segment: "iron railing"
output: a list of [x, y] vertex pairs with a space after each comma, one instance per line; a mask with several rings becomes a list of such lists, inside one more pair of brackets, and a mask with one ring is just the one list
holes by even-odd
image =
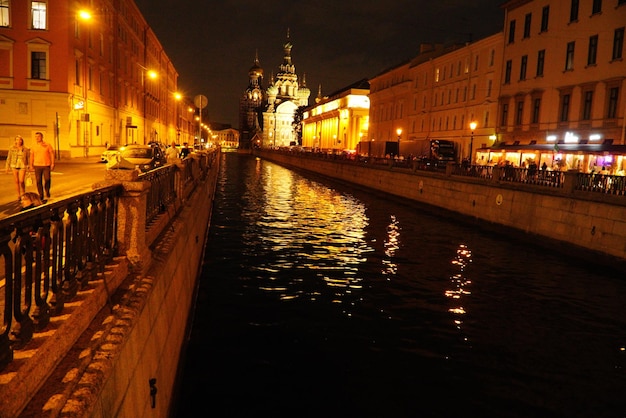
[[[86, 288], [88, 282], [104, 271], [105, 265], [118, 255], [118, 211], [120, 199], [125, 193], [123, 184], [116, 184], [34, 208], [0, 220], [0, 315], [0, 372], [13, 361], [13, 351], [23, 348], [33, 337], [34, 332], [44, 330], [50, 322], [50, 318], [62, 314], [65, 303], [75, 297], [80, 289]], [[186, 200], [199, 182], [207, 177], [208, 170], [219, 155], [218, 151], [197, 154], [182, 161], [180, 165], [168, 165], [139, 176], [139, 180], [151, 183], [146, 195], [146, 228], [177, 199]]]
[[118, 198], [124, 190], [120, 185], [107, 187], [28, 210], [0, 221], [0, 261], [3, 284], [0, 299], [2, 310], [2, 326], [0, 336], [0, 370], [13, 359], [13, 349], [21, 348], [32, 339], [33, 332], [42, 330], [49, 324], [51, 316], [60, 315], [66, 302], [75, 296], [79, 288], [104, 269], [104, 264], [116, 254], [116, 230]]

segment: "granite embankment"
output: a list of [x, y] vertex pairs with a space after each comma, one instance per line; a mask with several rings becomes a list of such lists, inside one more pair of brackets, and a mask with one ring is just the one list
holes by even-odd
[[626, 195], [611, 195], [574, 190], [574, 172], [565, 172], [564, 187], [557, 188], [487, 179], [451, 175], [449, 170], [445, 173], [433, 172], [394, 167], [390, 165], [375, 165], [297, 153], [257, 150], [255, 155], [286, 166], [319, 174], [331, 178], [423, 204], [459, 219], [481, 222], [481, 226], [504, 230], [508, 233], [567, 253], [578, 250], [577, 254], [590, 260], [619, 264], [626, 262]]

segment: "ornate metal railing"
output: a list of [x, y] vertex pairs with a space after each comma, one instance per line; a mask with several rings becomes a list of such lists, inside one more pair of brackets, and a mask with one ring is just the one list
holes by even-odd
[[176, 197], [176, 177], [177, 167], [174, 165], [167, 165], [140, 175], [140, 179], [152, 183], [148, 192], [146, 206], [146, 228], [152, 220], [161, 213], [165, 211], [168, 205], [173, 202]]
[[575, 190], [579, 190], [606, 194], [617, 195], [626, 196], [626, 176], [609, 175], [601, 174], [592, 174], [578, 173], [575, 179]]
[[65, 302], [72, 299], [80, 288], [99, 272], [103, 271], [105, 265], [116, 253], [116, 230], [118, 197], [124, 192], [121, 185], [107, 187], [28, 210], [0, 221], [0, 264], [2, 268], [1, 277], [3, 281], [0, 303], [2, 310], [2, 326], [0, 334], [0, 370], [13, 360], [13, 349], [21, 348], [32, 339], [33, 332], [47, 327], [51, 316], [61, 315]]

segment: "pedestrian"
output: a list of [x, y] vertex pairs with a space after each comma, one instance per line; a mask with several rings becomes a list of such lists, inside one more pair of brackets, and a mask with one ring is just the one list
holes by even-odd
[[171, 164], [175, 163], [178, 158], [178, 150], [176, 146], [176, 142], [174, 140], [166, 151], [166, 157], [167, 163]]
[[37, 131], [35, 135], [36, 143], [35, 145], [31, 150], [30, 168], [35, 171], [35, 181], [41, 200], [48, 199], [50, 198], [51, 177], [51, 173], [54, 169], [55, 157], [53, 147], [43, 140], [43, 134]]
[[18, 135], [15, 139], [14, 145], [9, 149], [5, 165], [6, 173], [12, 171], [18, 195], [18, 203], [22, 195], [25, 191], [25, 180], [27, 172], [29, 168], [30, 150], [24, 146], [24, 141], [22, 137]]

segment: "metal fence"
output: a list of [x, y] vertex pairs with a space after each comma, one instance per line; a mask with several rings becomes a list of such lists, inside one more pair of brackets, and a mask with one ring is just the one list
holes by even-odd
[[[50, 322], [51, 317], [61, 315], [65, 303], [75, 297], [79, 289], [87, 287], [88, 282], [104, 271], [105, 265], [118, 255], [118, 218], [120, 199], [125, 193], [123, 184], [115, 184], [25, 211], [0, 220], [0, 310], [2, 317], [0, 332], [0, 372], [13, 361], [13, 351], [23, 348], [33, 337], [34, 332], [44, 330]], [[196, 184], [206, 178], [208, 170], [216, 160], [219, 150], [209, 153], [200, 153], [184, 160], [178, 165], [168, 165], [139, 176], [139, 180], [150, 182], [146, 197], [146, 228], [177, 199], [186, 200], [194, 190]]]
[[63, 311], [64, 303], [75, 296], [79, 288], [104, 269], [104, 264], [116, 254], [116, 230], [118, 197], [124, 192], [120, 185], [107, 187], [23, 212], [0, 221], [0, 259], [3, 283], [0, 299], [2, 310], [2, 327], [0, 337], [0, 370], [13, 360], [13, 349], [20, 349], [32, 339], [33, 332], [42, 330], [49, 324], [51, 316], [59, 315]]

